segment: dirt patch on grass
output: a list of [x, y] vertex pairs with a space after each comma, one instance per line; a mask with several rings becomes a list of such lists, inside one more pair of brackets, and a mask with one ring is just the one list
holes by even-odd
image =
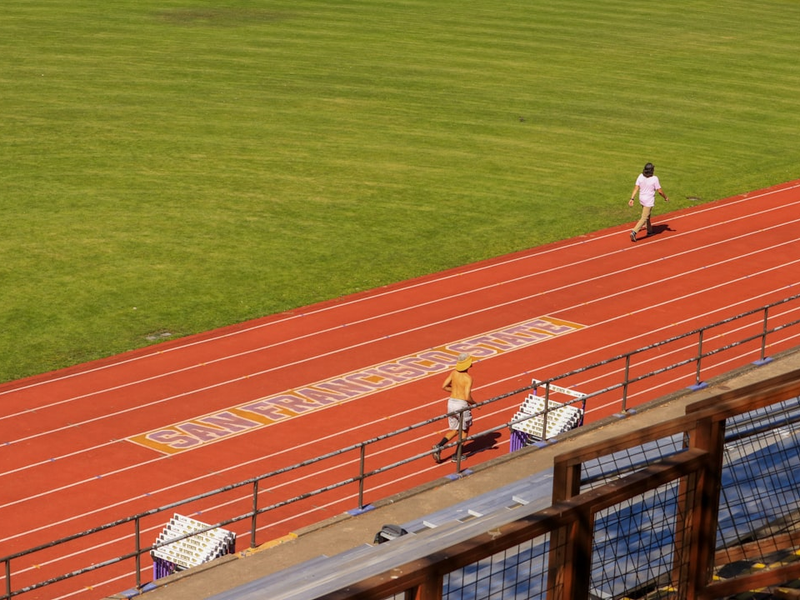
[[172, 337], [172, 333], [165, 330], [161, 330], [150, 333], [144, 337], [149, 341], [162, 341], [171, 337]]

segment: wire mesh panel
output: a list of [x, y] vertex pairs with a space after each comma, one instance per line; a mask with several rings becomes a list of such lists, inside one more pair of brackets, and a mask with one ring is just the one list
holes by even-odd
[[739, 415], [726, 421], [726, 441], [724, 450], [717, 538], [717, 567], [727, 564], [729, 572], [732, 564], [740, 562], [743, 568], [754, 562], [761, 562], [775, 548], [786, 544], [782, 541], [787, 535], [800, 529], [800, 398], [791, 399]]
[[654, 440], [583, 462], [583, 466], [581, 482], [581, 490], [586, 491], [606, 484], [628, 474], [638, 471], [669, 456], [682, 452], [686, 447], [686, 435], [681, 433]]
[[442, 600], [515, 600], [544, 599], [547, 595], [547, 559], [549, 548], [549, 536], [540, 536], [528, 542], [493, 555], [473, 564], [448, 574], [444, 579]]
[[598, 598], [640, 597], [657, 590], [662, 592], [673, 590], [687, 574], [678, 567], [686, 562], [676, 555], [681, 546], [677, 538], [682, 535], [685, 521], [681, 516], [681, 507], [685, 505], [678, 480], [644, 494], [631, 498], [608, 509], [598, 512], [595, 517], [590, 594]]
[[[466, 539], [432, 551], [426, 540], [421, 551], [428, 559], [405, 563], [363, 581], [366, 588], [377, 585], [381, 595], [398, 589], [387, 584], [396, 571], [417, 585], [405, 595], [451, 600], [563, 599], [752, 598], [753, 591], [797, 580], [800, 568], [800, 434], [800, 367], [736, 389], [725, 388], [687, 406], [683, 416], [577, 446], [555, 457], [552, 473], [553, 505], [516, 520], [490, 527], [491, 516]], [[324, 598], [331, 600], [346, 600], [349, 587]]]

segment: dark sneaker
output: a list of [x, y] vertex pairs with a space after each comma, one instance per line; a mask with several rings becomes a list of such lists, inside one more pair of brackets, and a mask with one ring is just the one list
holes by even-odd
[[441, 462], [441, 447], [437, 444], [436, 443], [433, 447], [434, 452], [432, 454], [434, 461], [438, 464], [442, 463]]
[[637, 240], [637, 233], [633, 231], [630, 232], [630, 237], [631, 241], [635, 243]]

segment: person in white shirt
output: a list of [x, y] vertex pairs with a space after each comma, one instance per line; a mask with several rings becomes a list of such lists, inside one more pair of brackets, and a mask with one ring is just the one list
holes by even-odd
[[630, 238], [632, 242], [637, 242], [637, 234], [642, 228], [646, 226], [648, 236], [653, 233], [651, 222], [651, 217], [652, 209], [655, 203], [655, 194], [656, 192], [663, 197], [664, 201], [668, 203], [669, 199], [662, 189], [658, 177], [654, 175], [654, 165], [648, 161], [644, 167], [642, 172], [637, 178], [629, 202], [629, 206], [633, 207], [635, 198], [637, 191], [639, 194], [639, 201], [642, 207], [642, 215], [636, 225], [630, 233]]

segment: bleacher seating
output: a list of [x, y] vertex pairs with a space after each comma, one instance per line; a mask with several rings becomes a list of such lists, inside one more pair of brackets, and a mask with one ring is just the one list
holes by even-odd
[[[423, 539], [415, 535], [433, 530], [450, 540], [453, 535], [473, 535], [468, 531], [459, 534], [466, 523], [487, 518], [510, 521], [517, 518], [517, 509], [523, 508], [527, 512], [534, 512], [550, 505], [552, 493], [552, 468], [510, 484], [401, 525], [409, 534], [379, 545], [365, 544], [331, 557], [321, 556], [214, 596], [207, 600], [262, 600], [267, 592], [270, 600], [298, 600], [315, 598], [323, 584], [320, 575], [320, 567], [324, 567], [324, 574], [340, 574], [347, 568], [357, 565], [377, 565], [382, 557], [390, 553], [400, 544], [406, 546], [410, 555], [418, 552], [421, 545], [429, 548], [430, 540], [426, 535]], [[445, 545], [453, 542], [443, 541]]]
[[[550, 469], [400, 525], [410, 533], [380, 545], [365, 544], [329, 558], [322, 556], [215, 596], [208, 600], [254, 600], [268, 597], [272, 600], [313, 600], [328, 591], [342, 587], [468, 539], [475, 534], [534, 513], [551, 505], [553, 473]], [[737, 545], [753, 533], [749, 531], [733, 531], [744, 510], [756, 524], [773, 522], [778, 512], [772, 503], [800, 507], [800, 489], [795, 485], [782, 486], [780, 479], [798, 470], [800, 459], [794, 424], [800, 421], [800, 402], [793, 398], [766, 410], [753, 411], [745, 417], [731, 418], [726, 436], [727, 448], [724, 481], [728, 496], [739, 494], [744, 499], [742, 503], [728, 501], [720, 505], [719, 521], [722, 545]], [[593, 551], [598, 559], [592, 574], [591, 597], [621, 597], [639, 585], [637, 570], [641, 564], [658, 564], [673, 538], [673, 512], [678, 509], [676, 501], [677, 485], [667, 485], [652, 490], [633, 501], [608, 512], [600, 511], [596, 517], [597, 534]], [[536, 539], [533, 544], [520, 546], [518, 551], [507, 551], [491, 561], [483, 561], [452, 573], [445, 586], [452, 586], [463, 600], [491, 596], [499, 590], [526, 585], [525, 597], [538, 597], [544, 578], [522, 578], [522, 585], [513, 578], [524, 568], [539, 568], [538, 562], [546, 553], [547, 539]], [[684, 448], [683, 434], [676, 434], [615, 454], [609, 460], [615, 464], [608, 477], [619, 477]], [[591, 460], [586, 465], [582, 480], [602, 482], [608, 467]], [[754, 463], [770, 474], [737, 478], [737, 472], [750, 469]], [[634, 513], [647, 521], [647, 527], [630, 527]], [[781, 490], [780, 494], [764, 494], [748, 487]], [[603, 564], [616, 564], [614, 573], [600, 573]], [[618, 551], [619, 540], [625, 540], [627, 550], [621, 556]], [[483, 577], [479, 571], [492, 568], [491, 576]], [[469, 587], [459, 588], [462, 582], [470, 581]], [[764, 476], [772, 479], [765, 485], [761, 480]], [[787, 452], [784, 437], [791, 442]], [[758, 502], [744, 501], [758, 497]]]

